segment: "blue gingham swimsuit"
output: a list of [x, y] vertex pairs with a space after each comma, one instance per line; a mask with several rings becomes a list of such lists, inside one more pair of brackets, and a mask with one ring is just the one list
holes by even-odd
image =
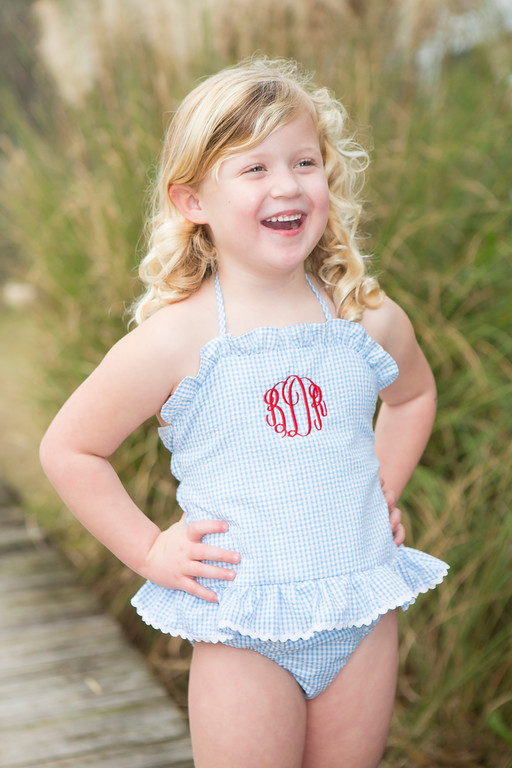
[[203, 542], [241, 553], [239, 565], [214, 563], [237, 571], [234, 581], [197, 579], [217, 593], [219, 603], [212, 603], [180, 590], [169, 590], [147, 581], [131, 601], [145, 622], [169, 634], [195, 641], [218, 642], [255, 649], [289, 669], [310, 698], [325, 688], [380, 616], [397, 607], [407, 608], [421, 594], [442, 581], [449, 566], [428, 554], [393, 543], [388, 508], [379, 482], [379, 465], [374, 452], [373, 420], [379, 391], [393, 382], [399, 372], [395, 361], [358, 323], [332, 317], [321, 295], [307, 278], [325, 313], [326, 321], [278, 328], [260, 327], [237, 338], [226, 332], [222, 292], [216, 275], [219, 334], [203, 347], [198, 375], [185, 378], [160, 411], [168, 425], [159, 429], [162, 441], [172, 454], [171, 469], [179, 484], [176, 496], [188, 523], [219, 518], [230, 523], [227, 533], [206, 535]]

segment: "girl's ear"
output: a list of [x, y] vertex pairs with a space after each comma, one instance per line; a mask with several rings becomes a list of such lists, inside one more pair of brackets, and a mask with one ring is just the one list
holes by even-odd
[[197, 224], [203, 224], [207, 223], [206, 217], [201, 207], [200, 201], [196, 191], [193, 187], [185, 184], [172, 184], [168, 190], [168, 194], [172, 202], [187, 220]]

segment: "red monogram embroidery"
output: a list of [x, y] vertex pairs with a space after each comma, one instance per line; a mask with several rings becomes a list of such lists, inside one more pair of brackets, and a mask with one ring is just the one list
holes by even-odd
[[264, 394], [264, 400], [267, 405], [268, 414], [266, 418], [267, 424], [284, 437], [306, 436], [310, 434], [313, 427], [317, 430], [321, 430], [323, 425], [322, 420], [327, 414], [327, 407], [324, 401], [320, 387], [308, 378], [295, 375], [290, 375], [283, 381], [276, 384]]

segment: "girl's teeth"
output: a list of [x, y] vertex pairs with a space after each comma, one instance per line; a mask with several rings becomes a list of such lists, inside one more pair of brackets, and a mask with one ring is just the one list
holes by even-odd
[[301, 218], [301, 214], [297, 214], [295, 215], [285, 215], [274, 217], [268, 219], [266, 220], [272, 222], [285, 221], [295, 221], [300, 219]]

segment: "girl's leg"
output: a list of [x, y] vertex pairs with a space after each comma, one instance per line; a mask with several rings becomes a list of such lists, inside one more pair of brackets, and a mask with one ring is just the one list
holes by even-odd
[[306, 728], [306, 703], [302, 690], [291, 674], [269, 659], [251, 650], [233, 648], [221, 644], [197, 643], [194, 648], [189, 681], [189, 711], [191, 735], [196, 768], [301, 768]]
[[392, 712], [395, 694], [398, 659], [398, 637], [396, 612], [392, 611], [381, 618], [373, 630], [361, 643], [331, 685], [315, 698], [307, 702], [307, 728], [303, 768], [375, 768], [379, 765], [386, 743]]

